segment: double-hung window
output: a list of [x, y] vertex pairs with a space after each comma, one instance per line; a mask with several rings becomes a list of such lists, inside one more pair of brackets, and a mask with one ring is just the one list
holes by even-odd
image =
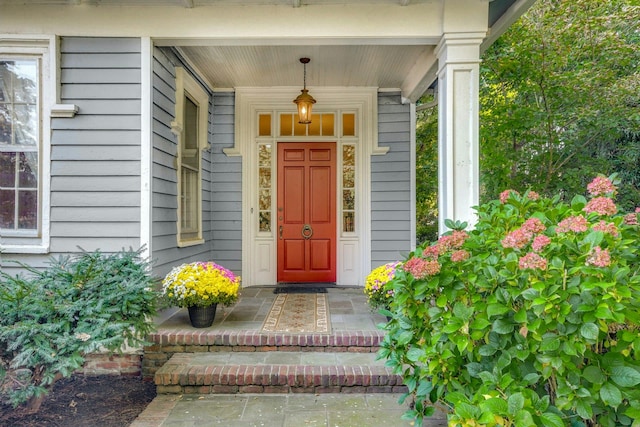
[[203, 243], [202, 228], [202, 151], [208, 147], [208, 95], [195, 79], [179, 66], [176, 70], [176, 119], [171, 126], [178, 139], [177, 160], [178, 172], [178, 246], [188, 246]]
[[46, 252], [48, 243], [47, 209], [48, 201], [48, 184], [45, 176], [48, 172], [47, 158], [43, 158], [47, 153], [49, 126], [43, 118], [43, 107], [47, 99], [50, 40], [4, 40], [0, 39], [0, 234], [2, 238], [2, 250], [9, 252]]

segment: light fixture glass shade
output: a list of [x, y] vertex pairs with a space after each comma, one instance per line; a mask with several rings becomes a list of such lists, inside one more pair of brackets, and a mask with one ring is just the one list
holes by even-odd
[[299, 124], [307, 124], [311, 123], [312, 108], [316, 101], [309, 93], [308, 95], [308, 90], [306, 88], [300, 91], [303, 92], [293, 101], [297, 106], [298, 110]]

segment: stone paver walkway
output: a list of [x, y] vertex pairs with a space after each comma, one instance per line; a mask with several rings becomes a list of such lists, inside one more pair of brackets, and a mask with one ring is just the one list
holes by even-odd
[[[237, 427], [305, 427], [309, 426], [336, 427], [408, 427], [413, 425], [411, 421], [400, 420], [407, 407], [398, 404], [399, 394], [321, 394], [317, 395], [301, 394], [268, 395], [262, 394], [238, 394], [234, 395], [170, 395], [158, 396], [130, 427], [162, 426], [160, 427], [197, 427], [214, 426]], [[445, 415], [439, 414], [424, 422], [423, 427], [438, 427], [447, 425]], [[162, 425], [156, 422], [163, 419]]]

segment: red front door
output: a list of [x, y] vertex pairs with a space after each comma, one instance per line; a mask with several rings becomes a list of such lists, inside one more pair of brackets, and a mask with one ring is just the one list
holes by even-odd
[[334, 143], [288, 143], [278, 143], [278, 193], [277, 197], [278, 239], [278, 282], [336, 282], [336, 201], [336, 149]]

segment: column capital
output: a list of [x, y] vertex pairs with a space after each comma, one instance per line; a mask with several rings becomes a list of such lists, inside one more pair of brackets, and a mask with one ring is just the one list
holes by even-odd
[[435, 49], [435, 53], [440, 62], [440, 69], [446, 64], [465, 63], [480, 63], [480, 47], [487, 33], [475, 32], [466, 32], [464, 33], [446, 33], [442, 36]]

